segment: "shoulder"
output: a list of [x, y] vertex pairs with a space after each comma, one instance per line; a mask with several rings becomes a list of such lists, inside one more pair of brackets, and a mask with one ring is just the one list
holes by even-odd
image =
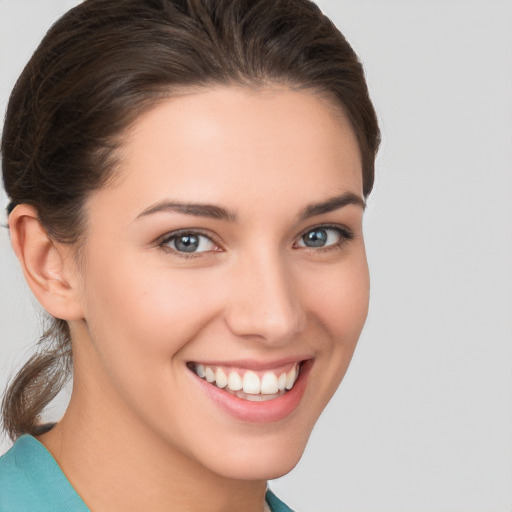
[[33, 483], [33, 475], [30, 469], [33, 462], [34, 452], [29, 436], [21, 436], [6, 454], [0, 457], [0, 511], [9, 510], [8, 505], [30, 497], [35, 494], [37, 490]]
[[[64, 512], [89, 512], [89, 510], [69, 482], [53, 457], [39, 441], [32, 436], [26, 435], [19, 438], [11, 449], [0, 458], [0, 512]], [[266, 500], [273, 512], [294, 512], [269, 490], [266, 494]]]
[[271, 490], [267, 490], [266, 496], [266, 500], [272, 512], [295, 512], [280, 500], [275, 495]]
[[17, 440], [11, 449], [0, 458], [0, 512], [32, 512], [36, 510], [40, 512], [50, 511], [55, 512], [65, 511], [88, 512], [87, 508], [64, 475], [55, 460], [42, 444], [33, 437], [25, 434]]

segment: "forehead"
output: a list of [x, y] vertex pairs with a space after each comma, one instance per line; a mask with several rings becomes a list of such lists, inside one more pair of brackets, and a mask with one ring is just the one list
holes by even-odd
[[257, 202], [265, 203], [278, 199], [283, 193], [305, 203], [348, 191], [362, 195], [362, 172], [359, 148], [351, 126], [339, 107], [326, 97], [309, 90], [294, 90], [284, 87], [255, 89], [239, 87], [220, 87], [212, 89], [192, 91], [165, 99], [137, 119], [123, 138], [119, 152], [119, 179], [105, 192], [122, 196], [130, 204], [145, 207], [152, 202], [179, 195], [179, 200], [212, 202], [222, 202], [235, 209]]

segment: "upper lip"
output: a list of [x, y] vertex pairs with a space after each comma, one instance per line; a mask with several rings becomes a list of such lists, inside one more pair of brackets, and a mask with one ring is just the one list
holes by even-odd
[[219, 366], [241, 368], [252, 370], [268, 370], [286, 365], [292, 363], [299, 363], [313, 358], [311, 355], [302, 355], [300, 356], [290, 356], [270, 361], [266, 361], [253, 359], [222, 360], [199, 360], [189, 361], [192, 363], [201, 364], [205, 366]]

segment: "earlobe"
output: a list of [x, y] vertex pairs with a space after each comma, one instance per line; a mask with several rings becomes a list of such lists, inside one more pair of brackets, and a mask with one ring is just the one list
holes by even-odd
[[70, 248], [54, 241], [48, 234], [40, 222], [36, 209], [28, 204], [20, 204], [15, 207], [9, 216], [9, 225], [11, 242], [15, 253], [20, 263], [26, 280], [31, 290], [44, 309], [54, 317], [65, 320], [74, 320], [82, 317], [82, 313], [77, 286], [79, 281]]

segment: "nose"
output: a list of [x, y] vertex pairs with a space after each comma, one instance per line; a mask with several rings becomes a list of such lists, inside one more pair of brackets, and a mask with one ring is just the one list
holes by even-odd
[[261, 252], [249, 258], [243, 258], [237, 266], [236, 272], [231, 276], [229, 305], [226, 309], [226, 321], [230, 329], [235, 335], [243, 337], [253, 337], [270, 346], [282, 346], [292, 339], [305, 328], [306, 316], [291, 268], [280, 256], [272, 252]]

